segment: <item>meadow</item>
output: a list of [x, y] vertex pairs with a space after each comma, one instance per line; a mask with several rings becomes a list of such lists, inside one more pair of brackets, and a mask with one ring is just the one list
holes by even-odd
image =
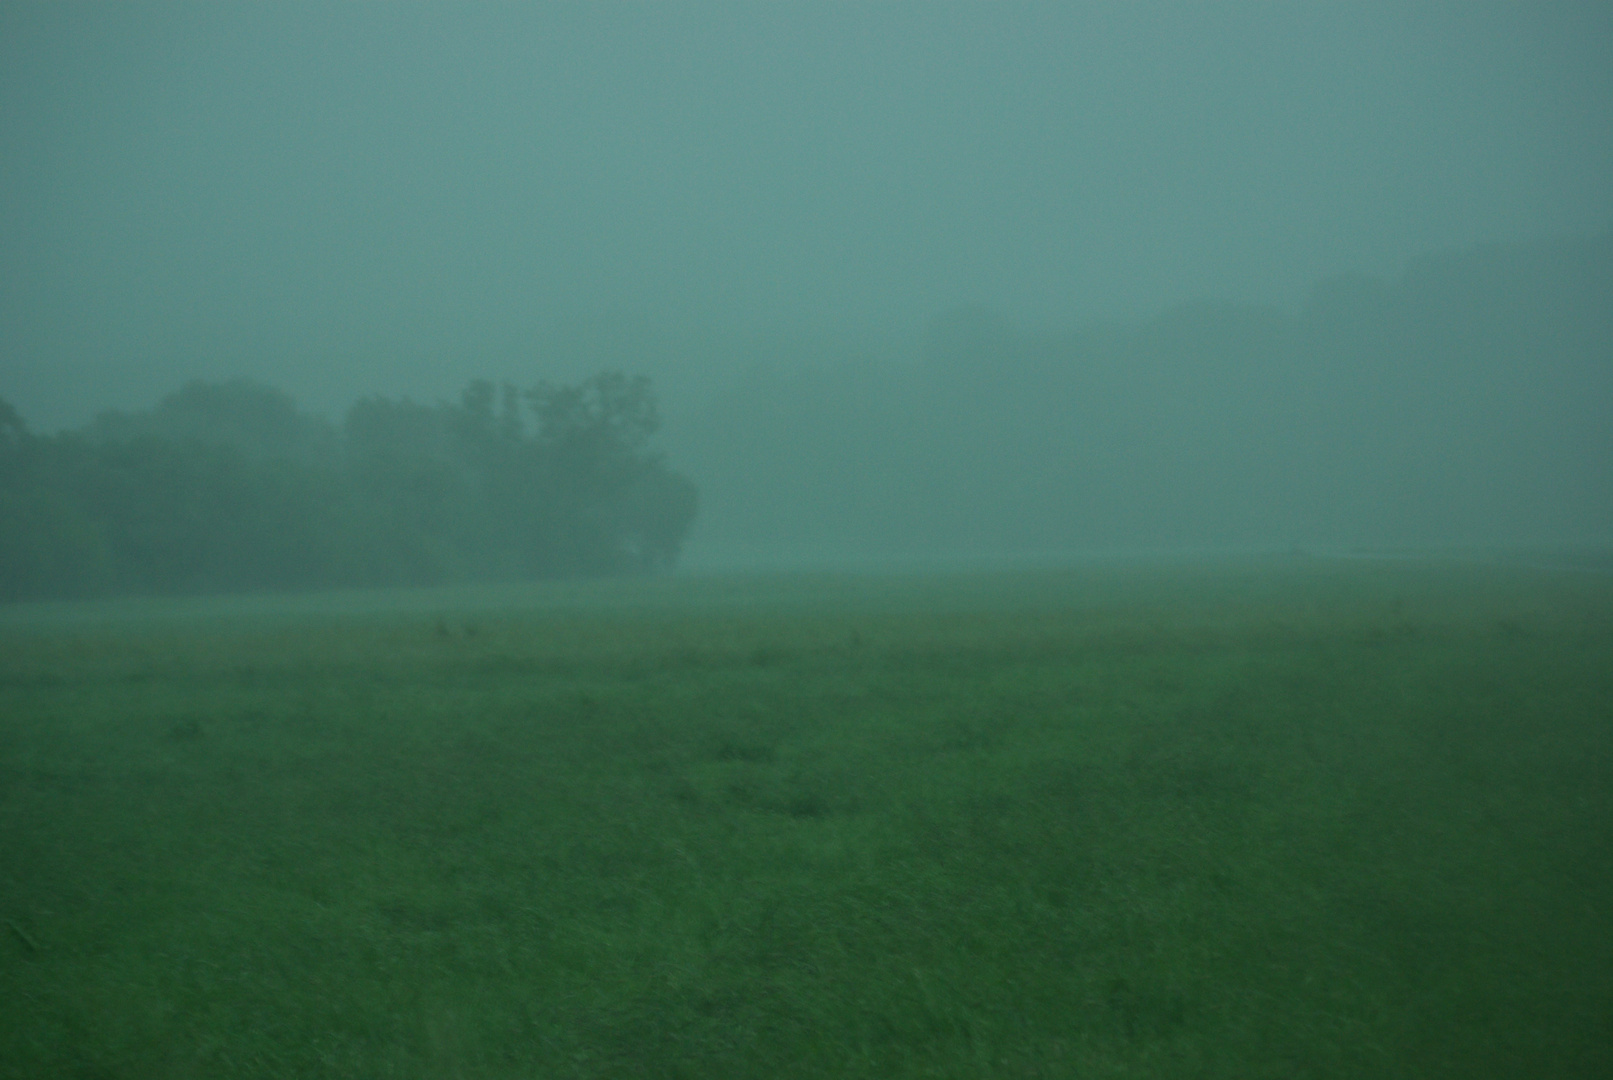
[[0, 615], [0, 1077], [724, 1078], [731, 1077], [1613, 1077], [1613, 576], [1542, 568], [1294, 558], [922, 575], [735, 575], [393, 594], [12, 607]]

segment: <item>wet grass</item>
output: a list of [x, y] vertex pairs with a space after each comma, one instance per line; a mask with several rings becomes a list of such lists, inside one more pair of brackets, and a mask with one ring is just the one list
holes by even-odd
[[70, 1077], [1478, 1077], [1613, 1076], [1613, 591], [1603, 578], [1542, 571], [1314, 562], [918, 578], [718, 578], [526, 590], [496, 601], [322, 605], [12, 611], [0, 642], [0, 1075]]

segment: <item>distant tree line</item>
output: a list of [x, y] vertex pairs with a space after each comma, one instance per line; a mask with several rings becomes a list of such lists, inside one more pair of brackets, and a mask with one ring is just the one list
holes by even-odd
[[339, 428], [302, 413], [285, 393], [249, 382], [191, 383], [145, 412], [103, 414], [83, 430], [50, 435], [32, 434], [12, 406], [0, 399], [0, 600], [108, 595], [427, 584], [449, 581], [643, 573], [671, 567], [696, 513], [697, 489], [649, 446], [659, 420], [649, 381], [608, 372], [571, 386], [541, 382], [525, 391], [476, 380], [456, 403], [420, 404], [405, 399], [369, 398], [352, 405]]
[[1551, 545], [1606, 546], [1613, 538], [1613, 230], [1595, 236], [1438, 253], [1415, 260], [1394, 280], [1347, 276], [1320, 283], [1305, 302], [1281, 306], [1205, 302], [1177, 306], [1152, 317], [1025, 331], [987, 309], [963, 308], [941, 314], [928, 326], [919, 363], [879, 363], [827, 352], [791, 370], [761, 371], [715, 396], [679, 430], [675, 453], [714, 496], [701, 528], [709, 552], [785, 552], [811, 558], [1167, 549]]

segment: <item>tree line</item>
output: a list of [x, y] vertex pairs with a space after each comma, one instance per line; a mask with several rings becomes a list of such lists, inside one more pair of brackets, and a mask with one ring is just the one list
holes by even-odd
[[606, 372], [572, 386], [543, 382], [525, 390], [474, 380], [456, 402], [427, 404], [376, 396], [354, 403], [339, 426], [303, 413], [286, 393], [250, 382], [192, 382], [144, 412], [106, 412], [82, 430], [46, 435], [32, 433], [12, 406], [0, 399], [0, 600], [420, 584], [454, 581], [642, 573], [670, 568], [696, 515], [697, 489], [649, 445], [660, 421], [648, 379]]
[[1390, 280], [1348, 275], [1319, 283], [1302, 302], [1282, 306], [1210, 302], [1179, 305], [1152, 317], [1083, 324], [1066, 330], [1023, 329], [985, 309], [955, 309], [931, 321], [917, 364], [825, 354], [793, 371], [761, 372], [714, 396], [677, 431], [674, 452], [710, 494], [701, 517], [702, 547], [711, 555], [783, 552], [813, 559], [1154, 549], [1606, 545], [1613, 539], [1613, 231], [1601, 235], [1429, 254]]

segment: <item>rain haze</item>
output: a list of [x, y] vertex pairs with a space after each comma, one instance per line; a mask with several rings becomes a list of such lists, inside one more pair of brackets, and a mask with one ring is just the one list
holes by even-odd
[[1613, 526], [1613, 11], [1598, 4], [1212, 4], [6, 5], [0, 20], [0, 392], [34, 432], [82, 428], [107, 410], [144, 411], [191, 380], [269, 385], [336, 426], [360, 398], [456, 401], [468, 383], [575, 382], [606, 370], [650, 377], [661, 408], [655, 445], [700, 494], [684, 560], [696, 564], [1225, 547], [1606, 542]]
[[1506, 0], [875, 2], [0, 3], [0, 1072], [9, 1077], [477, 1077], [899, 1080], [1030, 1077], [1515, 1079], [1613, 1078], [1613, 3]]

